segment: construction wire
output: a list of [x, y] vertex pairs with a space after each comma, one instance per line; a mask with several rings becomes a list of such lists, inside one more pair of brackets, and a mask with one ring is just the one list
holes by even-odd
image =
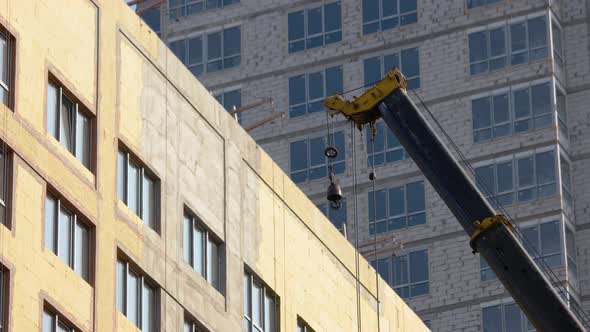
[[[372, 204], [374, 223], [374, 236], [373, 257], [375, 264], [375, 277], [377, 300], [377, 331], [380, 331], [380, 301], [379, 284], [379, 280], [377, 268], [378, 265], [377, 260], [377, 241], [376, 218], [377, 214], [376, 199], [376, 189], [375, 154], [375, 135], [372, 130], [370, 139], [371, 145], [371, 157], [372, 177], [371, 175], [372, 186], [373, 204]], [[376, 124], [372, 124], [370, 128], [373, 128]], [[362, 138], [362, 131], [361, 136]]]
[[353, 172], [352, 179], [353, 177], [353, 205], [354, 203], [353, 211], [355, 235], [355, 269], [356, 277], [357, 307], [357, 315], [358, 331], [361, 332], [362, 330], [361, 314], [360, 301], [360, 284], [359, 277], [360, 267], [359, 246], [358, 248], [359, 240], [358, 213], [357, 181], [356, 158], [355, 131], [354, 123], [351, 121], [351, 142], [352, 150]]
[[570, 306], [572, 310], [580, 320], [585, 327], [590, 328], [590, 318], [587, 313], [583, 310], [575, 299], [561, 283], [557, 276], [544, 260], [538, 250], [525, 235], [509, 213], [502, 205], [481, 179], [477, 175], [474, 168], [449, 135], [444, 129], [440, 123], [429, 109], [415, 90], [410, 89], [430, 116], [436, 125], [446, 138], [451, 146], [456, 152], [463, 163], [474, 177], [487, 196], [493, 201], [493, 205], [500, 211], [515, 229], [514, 235], [518, 238], [529, 253], [533, 253], [533, 260], [538, 264], [536, 264], [555, 287], [558, 293]]

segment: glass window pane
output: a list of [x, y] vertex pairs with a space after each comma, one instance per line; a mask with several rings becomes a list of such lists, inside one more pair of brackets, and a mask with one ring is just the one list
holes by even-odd
[[219, 248], [217, 243], [210, 238], [208, 238], [207, 249], [207, 279], [209, 283], [218, 289], [220, 288], [219, 277]]
[[363, 18], [363, 22], [368, 22], [376, 20], [380, 19], [379, 18], [379, 0], [363, 0], [362, 2]]
[[258, 285], [255, 283], [253, 283], [252, 292], [252, 320], [255, 325], [262, 328], [262, 287]]
[[246, 273], [244, 273], [243, 283], [244, 291], [243, 297], [244, 303], [243, 302], [245, 316], [250, 317], [251, 317], [251, 302], [252, 304], [251, 295], [251, 291], [250, 276]]
[[377, 268], [376, 268], [378, 272], [385, 281], [390, 285], [392, 285], [392, 282], [390, 274], [390, 269], [391, 259], [379, 259], [377, 262]]
[[189, 47], [188, 56], [188, 65], [198, 64], [203, 62], [203, 48], [202, 37], [200, 36], [198, 37], [190, 38], [188, 41], [188, 49]]
[[183, 255], [184, 259], [188, 264], [192, 266], [193, 264], [192, 254], [193, 250], [192, 239], [192, 220], [189, 216], [185, 215], [183, 218]]
[[307, 12], [307, 27], [308, 31], [307, 32], [307, 36], [310, 36], [315, 34], [320, 33], [323, 31], [322, 24], [322, 9], [323, 8], [319, 7], [317, 8], [309, 9]]
[[[408, 77], [413, 76], [406, 73], [406, 63], [404, 60], [403, 68], [400, 68], [399, 58], [399, 54], [398, 53], [394, 53], [394, 54], [385, 55], [383, 58], [383, 75], [378, 78], [380, 78], [385, 76], [385, 74], [392, 70], [394, 67], [399, 68], [403, 71], [407, 78]], [[408, 67], [412, 65], [409, 63], [413, 60], [407, 58], [408, 62]]]
[[411, 48], [413, 49], [402, 50], [401, 55], [402, 65], [402, 69], [405, 75], [409, 77], [419, 76], [419, 55], [418, 48]]
[[126, 268], [125, 263], [117, 259], [116, 272], [116, 295], [117, 309], [122, 313], [126, 313], [125, 303], [126, 293], [125, 288], [126, 272]]
[[127, 157], [125, 153], [119, 150], [117, 156], [117, 189], [118, 199], [125, 202], [126, 181], [127, 163]]
[[494, 124], [504, 123], [510, 121], [510, 117], [509, 102], [508, 94], [502, 94], [504, 95], [494, 96], [493, 99], [493, 105], [494, 113], [493, 111]]
[[224, 106], [228, 111], [233, 110], [233, 107], [239, 108], [242, 106], [241, 103], [241, 91], [242, 90], [238, 89], [237, 90], [229, 91], [224, 93]]
[[526, 31], [526, 27], [524, 22], [522, 23], [513, 24], [510, 26], [511, 48], [512, 53], [521, 51], [525, 50], [527, 46]]
[[540, 254], [539, 239], [539, 234], [538, 227], [536, 226], [532, 226], [521, 229], [526, 240], [525, 247], [529, 253], [530, 254], [534, 257], [538, 257], [538, 254]]
[[498, 186], [497, 191], [499, 193], [511, 191], [513, 190], [513, 172], [512, 161], [501, 163], [497, 164], [497, 182]]
[[222, 56], [221, 33], [222, 32], [215, 32], [217, 33], [212, 33], [207, 35], [207, 59], [210, 61], [214, 59], [219, 58]]
[[529, 92], [529, 88], [520, 90], [514, 92], [514, 99], [515, 115], [517, 119], [530, 116], [530, 107]]
[[137, 326], [139, 326], [139, 294], [140, 280], [140, 276], [131, 270], [130, 269], [127, 278], [127, 310], [126, 315], [129, 320]]
[[[406, 205], [404, 194], [404, 187], [399, 187], [397, 188], [393, 188], [389, 190], [389, 210], [390, 208], [389, 215], [394, 216], [405, 214], [405, 203]], [[368, 207], [372, 209], [372, 206]]]
[[75, 154], [77, 159], [84, 165], [88, 168], [90, 168], [91, 138], [91, 121], [89, 117], [78, 111], [78, 115], [76, 119], [76, 142], [75, 144], [76, 150]]
[[6, 38], [5, 33], [0, 34], [0, 79], [2, 83], [7, 86], [10, 86], [9, 79], [9, 69], [10, 71], [9, 64], [9, 47]]
[[487, 97], [473, 100], [472, 101], [473, 129], [479, 129], [489, 127], [491, 124], [490, 99]]
[[204, 233], [199, 227], [195, 225], [193, 229], [193, 240], [194, 270], [201, 275], [205, 276], [203, 267], [204, 263]]
[[313, 168], [313, 166], [324, 165], [326, 162], [326, 158], [323, 152], [325, 147], [326, 142], [324, 138], [320, 137], [321, 138], [315, 138], [310, 140], [310, 164]]
[[142, 331], [147, 332], [155, 331], [155, 295], [155, 290], [151, 288], [148, 284], [144, 282], [142, 292], [142, 315], [141, 319]]
[[541, 224], [540, 228], [541, 242], [541, 253], [543, 256], [547, 255], [561, 252], [560, 229], [561, 224], [557, 221]]
[[410, 253], [410, 275], [412, 283], [423, 281], [428, 281], [428, 259], [426, 250], [419, 251]]
[[156, 190], [157, 186], [154, 180], [151, 178], [144, 172], [143, 178], [142, 193], [142, 219], [147, 225], [153, 229], [156, 229], [157, 225], [157, 195]]
[[334, 67], [326, 69], [326, 95], [339, 94], [343, 92], [343, 75], [341, 66], [336, 66], [338, 67]]
[[531, 87], [532, 98], [532, 102], [533, 114], [537, 115], [549, 113], [551, 112], [551, 92], [550, 83], [538, 85]]
[[265, 331], [266, 331], [270, 332], [275, 331], [275, 302], [273, 297], [267, 292], [265, 294], [264, 304], [265, 306], [264, 314], [264, 318], [265, 326], [264, 324]]
[[70, 332], [73, 330], [66, 325], [62, 322], [58, 320], [58, 324], [57, 329], [58, 332]]
[[169, 44], [170, 49], [177, 57], [182, 63], [187, 64], [186, 53], [185, 44], [185, 40], [176, 40], [178, 41], [174, 41]]
[[55, 253], [57, 252], [56, 243], [57, 227], [56, 223], [57, 219], [57, 201], [53, 197], [48, 194], [46, 198], [45, 209], [45, 231], [44, 229], [45, 237], [45, 247]]
[[409, 283], [409, 279], [408, 274], [409, 274], [408, 267], [408, 255], [398, 256], [393, 258], [393, 285], [396, 286], [407, 284]]
[[307, 154], [307, 140], [301, 140], [303, 141], [292, 142], [290, 146], [290, 168], [291, 172], [305, 169], [308, 167]]
[[506, 327], [506, 331], [522, 331], [521, 311], [516, 304], [508, 304], [504, 306], [504, 315]]
[[469, 34], [469, 50], [470, 62], [475, 62], [485, 60], [488, 58], [488, 49], [487, 36], [487, 32], [483, 31]]
[[327, 32], [335, 30], [341, 30], [341, 4], [338, 0], [338, 2], [334, 2], [326, 5], [324, 7], [325, 31]]
[[71, 239], [72, 229], [71, 231], [72, 223], [72, 214], [66, 209], [62, 206], [60, 209], [59, 217], [58, 244], [58, 255], [66, 264], [70, 265], [71, 263], [70, 259], [71, 249]]
[[223, 32], [223, 45], [224, 49], [223, 51], [224, 57], [227, 57], [235, 55], [239, 55], [241, 51], [241, 32], [240, 27], [235, 27], [233, 28], [225, 29]]
[[43, 323], [42, 321], [43, 328], [42, 332], [55, 332], [55, 315], [54, 315], [46, 310], [44, 310], [43, 315]]
[[552, 183], [556, 181], [555, 176], [555, 160], [553, 151], [550, 151], [538, 154], [537, 154], [535, 159], [536, 163], [537, 180], [538, 184], [543, 184]]
[[494, 306], [492, 307], [487, 307], [482, 310], [483, 332], [502, 332], [502, 319], [501, 310], [500, 306]]
[[58, 137], [58, 118], [59, 88], [52, 83], [50, 81], [47, 86], [47, 103], [46, 107], [47, 117], [47, 130], [50, 135], [56, 138]]
[[408, 213], [416, 212], [425, 210], [425, 201], [424, 188], [424, 184], [421, 180], [420, 182], [411, 183], [407, 185], [407, 201]]
[[494, 168], [492, 164], [488, 166], [479, 167], [475, 169], [476, 175], [476, 181], [479, 188], [484, 194], [485, 196], [489, 196], [495, 194]]
[[416, 11], [417, 9], [417, 1], [415, 0], [399, 0], [400, 2], [400, 13], [402, 13], [402, 14], [407, 12]]
[[544, 17], [540, 17], [528, 20], [528, 34], [530, 46], [531, 49], [544, 46], [547, 46], [547, 37], [546, 18]]
[[62, 95], [62, 105], [60, 117], [60, 141], [65, 148], [69, 151], [73, 151], [73, 139], [74, 111], [74, 105], [69, 99]]
[[518, 160], [518, 171], [519, 187], [523, 187], [528, 186], [534, 184], [534, 174], [533, 161], [533, 157], [528, 157], [522, 158]]
[[375, 57], [364, 60], [364, 79], [365, 85], [369, 85], [377, 82], [381, 79], [382, 75], [381, 68], [381, 61], [380, 57]]
[[134, 213], [139, 216], [140, 212], [139, 209], [140, 205], [139, 202], [140, 168], [133, 161], [129, 161], [128, 176], [128, 187], [127, 191], [128, 195], [127, 200], [127, 204], [130, 209]]
[[324, 87], [323, 72], [318, 72], [309, 74], [308, 79], [308, 95], [310, 100], [312, 100], [324, 97]]
[[185, 320], [184, 323], [183, 328], [183, 332], [193, 332], [192, 329], [192, 324], [189, 322]]
[[289, 105], [294, 105], [304, 103], [306, 102], [306, 90], [305, 75], [302, 75], [289, 78]]
[[304, 38], [305, 34], [304, 23], [304, 11], [289, 13], [288, 18], [288, 33], [289, 41], [295, 40], [299, 39]]
[[90, 262], [89, 258], [90, 250], [90, 232], [88, 228], [82, 224], [78, 222], [75, 226], [74, 270], [80, 275], [87, 281], [89, 280], [89, 272]]
[[504, 55], [506, 54], [505, 31], [503, 27], [496, 29], [490, 31], [490, 55], [493, 57]]

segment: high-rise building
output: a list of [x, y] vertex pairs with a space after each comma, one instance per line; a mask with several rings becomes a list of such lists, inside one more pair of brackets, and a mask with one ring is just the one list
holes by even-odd
[[[224, 1], [169, 0], [156, 2], [148, 24], [161, 26], [160, 35], [178, 57], [215, 96], [232, 96], [226, 108], [255, 103], [261, 98], [272, 98], [275, 104], [241, 113], [240, 122], [246, 129], [280, 111], [288, 116], [250, 131], [253, 137], [332, 221], [338, 229], [347, 224], [348, 238], [355, 244], [358, 234], [360, 250], [388, 282], [435, 331], [529, 331], [529, 323], [479, 255], [472, 255], [465, 233], [388, 129], [379, 123], [374, 146], [368, 141], [368, 131], [353, 136], [354, 129], [341, 118], [330, 120], [333, 143], [341, 152], [333, 167], [344, 189], [346, 201], [341, 210], [330, 210], [324, 196], [328, 181], [328, 164], [322, 153], [327, 144], [327, 119], [321, 100], [332, 93], [355, 90], [345, 96], [361, 95], [363, 89], [396, 65], [409, 78], [409, 96], [419, 95], [444, 129], [472, 163], [480, 187], [509, 211], [541, 257], [571, 294], [571, 298], [590, 311], [590, 238], [588, 166], [590, 162], [590, 112], [586, 111], [590, 98], [590, 6], [585, 0], [358, 0], [292, 1], [282, 0]], [[372, 162], [376, 170], [375, 191], [369, 178]], [[356, 214], [359, 222], [357, 235], [354, 223]]]
[[165, 331], [189, 332], [218, 331], [429, 331], [421, 320], [354, 249], [288, 177], [207, 91], [148, 26], [121, 0], [10, 0], [0, 2], [0, 332]]

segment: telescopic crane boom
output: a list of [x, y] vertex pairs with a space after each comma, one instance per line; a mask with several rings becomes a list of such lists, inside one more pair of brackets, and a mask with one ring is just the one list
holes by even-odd
[[580, 319], [576, 316], [557, 292], [516, 237], [512, 224], [503, 216], [497, 214], [424, 118], [419, 110], [408, 96], [406, 90], [407, 79], [395, 67], [384, 79], [377, 83], [361, 96], [349, 102], [339, 95], [326, 98], [323, 102], [332, 115], [341, 114], [356, 124], [360, 128], [366, 124], [371, 124], [374, 130], [375, 121], [382, 118], [450, 209], [469, 237], [473, 253], [479, 252], [536, 328], [541, 331], [586, 331]]

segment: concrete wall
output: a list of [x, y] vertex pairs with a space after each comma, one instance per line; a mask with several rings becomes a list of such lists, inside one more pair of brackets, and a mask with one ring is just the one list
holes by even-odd
[[[121, 0], [9, 0], [0, 3], [0, 21], [16, 38], [16, 103], [13, 110], [0, 104], [0, 137], [14, 151], [13, 186], [10, 229], [0, 225], [0, 262], [10, 270], [9, 331], [39, 331], [44, 303], [48, 303], [82, 331], [134, 331], [138, 329], [115, 309], [115, 266], [118, 253], [125, 255], [159, 286], [159, 331], [181, 331], [185, 311], [195, 317], [211, 331], [240, 331], [243, 325], [243, 276], [245, 265], [253, 270], [280, 298], [280, 331], [295, 331], [297, 315], [303, 317], [317, 331], [354, 331], [359, 324], [363, 331], [375, 331], [378, 319], [383, 331], [427, 331], [421, 321], [361, 257], [359, 263], [360, 298], [362, 322], [357, 321], [357, 281], [354, 249], [270, 158], [222, 108], [209, 93], [168, 50], [166, 46]], [[93, 172], [86, 169], [48, 133], [45, 127], [45, 96], [49, 71], [60, 79], [96, 117], [96, 166]], [[49, 186], [94, 226], [93, 276], [88, 284], [43, 245], [44, 197]], [[121, 143], [131, 150], [160, 180], [160, 228], [158, 233], [148, 227], [116, 197], [116, 152]], [[191, 209], [224, 243], [225, 277], [222, 294], [196, 274], [182, 258], [182, 219], [185, 206]], [[381, 303], [380, 312], [376, 311], [378, 299]]]

